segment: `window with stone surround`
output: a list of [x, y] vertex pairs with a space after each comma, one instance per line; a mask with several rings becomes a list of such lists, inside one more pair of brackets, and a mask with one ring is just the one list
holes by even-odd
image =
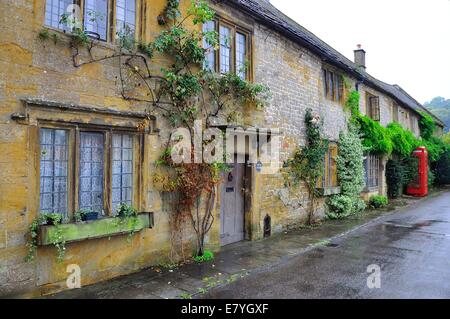
[[250, 32], [243, 28], [220, 18], [214, 19], [216, 20], [203, 24], [203, 32], [216, 31], [219, 37], [218, 41], [220, 45], [218, 49], [208, 47], [207, 41], [203, 41], [204, 48], [207, 49], [206, 60], [204, 64], [204, 68], [220, 73], [220, 74], [231, 73], [237, 74], [240, 78], [248, 80], [250, 79], [251, 52], [251, 41]]
[[80, 127], [76, 125], [68, 125], [63, 127], [41, 126], [40, 131], [40, 212], [59, 213], [68, 217], [75, 212], [82, 209], [97, 212], [101, 215], [106, 216], [113, 215], [119, 204], [133, 205], [133, 198], [136, 187], [135, 177], [136, 176], [135, 154], [138, 143], [136, 133], [132, 132]]
[[368, 190], [379, 187], [380, 161], [379, 155], [369, 154], [365, 157], [364, 161], [365, 173], [365, 177], [366, 187]]
[[329, 100], [337, 102], [342, 102], [344, 89], [343, 76], [327, 69], [322, 70], [323, 76], [322, 74], [323, 92], [324, 96]]
[[380, 101], [379, 97], [367, 92], [366, 93], [366, 115], [375, 121], [380, 121], [381, 117], [380, 114]]
[[323, 176], [319, 179], [318, 183], [317, 188], [322, 189], [337, 187], [340, 185], [338, 185], [337, 170], [336, 161], [338, 154], [338, 147], [337, 143], [330, 142], [328, 150], [326, 153], [323, 160], [324, 172]]
[[68, 26], [61, 24], [60, 22], [63, 15], [67, 15], [70, 22], [76, 20], [89, 35], [100, 40], [114, 42], [119, 34], [136, 37], [136, 28], [138, 21], [138, 14], [141, 0], [46, 0], [45, 11], [45, 25], [52, 28], [64, 31], [68, 31]]

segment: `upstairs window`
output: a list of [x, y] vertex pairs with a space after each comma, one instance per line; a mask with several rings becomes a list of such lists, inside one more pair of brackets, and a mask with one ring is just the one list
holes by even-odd
[[380, 121], [380, 101], [378, 96], [375, 96], [369, 93], [366, 93], [366, 115], [375, 121]]
[[136, 0], [116, 0], [116, 33], [121, 34], [125, 34], [134, 37], [136, 29]]
[[246, 35], [238, 32], [236, 34], [236, 64], [235, 68], [236, 70], [236, 74], [242, 79], [246, 79], [247, 77], [247, 68], [246, 64], [247, 56], [247, 39]]
[[108, 0], [85, 0], [84, 5], [84, 25], [85, 31], [91, 32], [99, 35], [101, 40], [107, 40], [108, 16]]
[[218, 50], [209, 47], [205, 39], [203, 42], [203, 47], [207, 50], [204, 68], [222, 74], [229, 73], [233, 73], [237, 75], [242, 79], [249, 80], [249, 66], [251, 61], [250, 38], [250, 33], [239, 27], [230, 23], [227, 23], [219, 19], [203, 24], [203, 32], [213, 31], [217, 31], [219, 38], [218, 40], [219, 46]]
[[220, 38], [220, 52], [219, 56], [220, 62], [220, 73], [223, 74], [231, 72], [231, 68], [232, 62], [231, 58], [232, 42], [231, 29], [225, 26], [221, 25], [219, 34]]
[[104, 41], [113, 41], [119, 35], [125, 35], [134, 38], [136, 34], [137, 17], [138, 7], [141, 0], [46, 0], [45, 11], [45, 24], [46, 26], [65, 31], [69, 31], [69, 27], [60, 23], [62, 16], [67, 15], [69, 23], [72, 24], [74, 20], [79, 22], [79, 27], [83, 27], [86, 32], [92, 37]]
[[70, 6], [74, 4], [74, 0], [46, 0], [45, 7], [45, 25], [53, 28], [63, 30], [67, 30], [65, 25], [60, 24], [60, 20], [63, 15], [69, 13], [68, 10], [72, 9]]
[[[207, 43], [206, 39], [203, 39], [203, 48], [208, 51], [206, 51], [206, 57], [204, 63], [204, 69], [209, 70], [216, 71], [216, 51]], [[203, 32], [208, 32], [215, 31], [216, 29], [216, 21], [209, 21], [203, 25]]]
[[324, 96], [329, 100], [338, 102], [342, 102], [344, 86], [343, 81], [343, 77], [333, 72], [323, 68], [323, 86]]
[[398, 122], [399, 122], [399, 108], [397, 104], [395, 103], [393, 103], [392, 108], [392, 117], [393, 121]]

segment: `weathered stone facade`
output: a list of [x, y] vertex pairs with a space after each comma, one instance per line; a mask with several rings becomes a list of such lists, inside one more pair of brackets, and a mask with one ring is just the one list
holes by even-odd
[[[30, 223], [39, 213], [39, 128], [43, 123], [88, 125], [110, 129], [127, 128], [135, 131], [141, 120], [138, 113], [143, 111], [143, 105], [123, 100], [118, 92], [117, 81], [118, 61], [110, 60], [75, 68], [71, 65], [71, 51], [63, 45], [39, 41], [38, 34], [44, 24], [45, 0], [7, 0], [0, 3], [0, 26], [2, 33], [0, 40], [0, 174], [0, 296], [22, 295], [33, 296], [54, 292], [65, 288], [67, 264], [78, 264], [82, 270], [82, 284], [85, 285], [123, 275], [158, 263], [166, 259], [170, 251], [171, 234], [166, 211], [167, 207], [159, 191], [155, 188], [151, 177], [155, 169], [155, 163], [162, 150], [169, 126], [155, 113], [157, 130], [136, 136], [136, 175], [133, 203], [140, 212], [154, 212], [155, 227], [141, 231], [129, 242], [122, 236], [69, 243], [64, 263], [56, 263], [54, 247], [39, 247], [37, 260], [32, 263], [23, 262], [27, 253], [26, 236]], [[252, 31], [252, 77], [254, 81], [268, 84], [274, 97], [264, 111], [245, 114], [245, 125], [281, 129], [281, 161], [287, 160], [296, 147], [305, 145], [304, 115], [308, 107], [322, 116], [326, 137], [337, 142], [341, 130], [346, 130], [346, 113], [341, 102], [332, 102], [324, 97], [322, 71], [325, 66], [348, 77], [350, 87], [345, 92], [355, 88], [357, 81], [353, 76], [325, 63], [319, 55], [236, 9], [223, 4], [213, 5], [221, 15], [237, 24], [241, 24]], [[246, 239], [259, 239], [263, 237], [264, 217], [271, 215], [272, 232], [279, 232], [302, 223], [306, 219], [307, 193], [303, 187], [293, 190], [286, 187], [283, 174], [262, 175], [251, 166], [251, 205], [245, 213]], [[161, 29], [156, 18], [166, 4], [165, 0], [141, 1], [139, 36], [146, 41], [151, 41]], [[380, 96], [381, 124], [386, 125], [393, 121], [392, 110], [393, 98], [362, 83], [358, 90]], [[208, 245], [212, 249], [220, 249], [220, 200], [219, 196], [215, 213], [216, 221], [209, 235]], [[386, 193], [384, 171], [380, 170], [381, 186], [376, 193]], [[99, 56], [108, 52], [113, 44], [102, 44], [97, 52]], [[189, 228], [184, 235], [188, 252], [193, 235]], [[55, 108], [53, 104], [82, 106], [77, 109]], [[168, 61], [158, 56], [154, 68], [158, 69]], [[24, 120], [13, 120], [12, 114], [25, 114]], [[323, 198], [316, 213], [323, 217]], [[365, 113], [364, 94], [362, 94], [361, 112]], [[181, 1], [184, 8], [190, 1]], [[91, 111], [97, 108], [108, 112]]]

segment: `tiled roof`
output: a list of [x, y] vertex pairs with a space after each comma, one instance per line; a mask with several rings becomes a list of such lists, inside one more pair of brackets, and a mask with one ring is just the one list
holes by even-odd
[[444, 126], [443, 122], [400, 87], [396, 85], [390, 85], [375, 78], [360, 68], [353, 62], [316, 36], [312, 33], [284, 14], [266, 0], [228, 0], [224, 1], [229, 5], [234, 6], [250, 15], [259, 22], [281, 33], [292, 40], [307, 48], [321, 57], [325, 61], [336, 66], [353, 75], [363, 83], [389, 95], [403, 105], [417, 112], [425, 112], [431, 115], [440, 125]]

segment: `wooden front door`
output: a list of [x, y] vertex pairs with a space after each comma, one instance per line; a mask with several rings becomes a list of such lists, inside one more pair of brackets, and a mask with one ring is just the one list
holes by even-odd
[[230, 166], [230, 172], [224, 174], [224, 178], [221, 189], [221, 213], [220, 217], [221, 223], [221, 244], [222, 246], [237, 242], [244, 240], [244, 181], [245, 165], [235, 163]]

